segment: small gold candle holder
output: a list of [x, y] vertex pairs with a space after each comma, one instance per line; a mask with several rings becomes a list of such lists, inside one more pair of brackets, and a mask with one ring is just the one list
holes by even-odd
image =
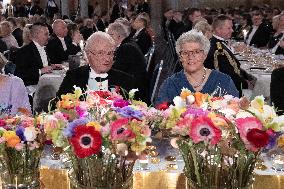
[[169, 156], [171, 155], [165, 157], [166, 162], [167, 161], [176, 161], [176, 157], [174, 156]]
[[153, 151], [157, 150], [156, 149], [156, 146], [150, 145], [148, 146], [146, 146], [146, 150]]
[[149, 154], [149, 156], [154, 157], [156, 157], [160, 154], [158, 152], [154, 151], [150, 151]]
[[156, 164], [160, 163], [160, 158], [156, 157], [151, 157], [151, 159], [150, 160], [152, 164]]
[[177, 164], [173, 164], [171, 163], [167, 165], [167, 170], [177, 170], [178, 168]]

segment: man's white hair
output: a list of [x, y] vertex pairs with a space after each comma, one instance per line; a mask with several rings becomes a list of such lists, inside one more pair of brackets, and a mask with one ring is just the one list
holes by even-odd
[[99, 31], [94, 33], [87, 39], [85, 49], [87, 51], [93, 49], [94, 47], [104, 43], [109, 43], [109, 44], [114, 46], [115, 44], [115, 43], [111, 36], [108, 34], [104, 32]]

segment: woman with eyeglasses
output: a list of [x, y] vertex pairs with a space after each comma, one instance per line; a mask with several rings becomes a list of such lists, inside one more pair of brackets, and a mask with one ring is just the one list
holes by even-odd
[[205, 68], [203, 63], [207, 56], [210, 46], [210, 42], [202, 33], [195, 30], [192, 30], [181, 35], [178, 39], [176, 43], [176, 50], [178, 54], [183, 67], [183, 69], [179, 72], [166, 79], [161, 86], [158, 96], [155, 102], [155, 105], [165, 102], [171, 103], [176, 95], [177, 97], [183, 88], [187, 88], [192, 92], [198, 92], [212, 94], [215, 96], [231, 95], [235, 97], [239, 97], [239, 93], [234, 84], [232, 80], [229, 76], [218, 71]]

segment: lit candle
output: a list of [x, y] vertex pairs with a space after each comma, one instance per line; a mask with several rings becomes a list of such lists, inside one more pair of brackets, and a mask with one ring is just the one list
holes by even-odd
[[245, 41], [248, 33], [248, 32], [245, 28], [244, 30], [242, 30], [244, 38]]

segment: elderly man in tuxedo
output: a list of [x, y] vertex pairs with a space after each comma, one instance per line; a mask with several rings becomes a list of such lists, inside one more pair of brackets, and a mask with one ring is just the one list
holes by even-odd
[[[26, 86], [32, 85], [36, 85], [38, 83], [40, 75], [51, 72], [52, 68], [49, 63], [49, 59], [45, 50], [45, 46], [48, 41], [49, 33], [48, 29], [46, 25], [41, 23], [34, 23], [31, 28], [30, 31], [32, 42], [20, 48], [17, 52], [15, 58], [16, 69], [14, 74], [19, 77], [23, 80]], [[56, 65], [53, 66], [56, 67]]]
[[47, 52], [50, 58], [50, 62], [53, 64], [59, 64], [68, 59], [68, 53], [67, 49], [68, 45], [65, 37], [67, 36], [68, 28], [67, 30], [67, 25], [63, 20], [59, 19], [58, 19], [53, 22], [52, 27], [54, 33], [51, 36], [48, 42], [47, 47]]
[[113, 62], [113, 58], [115, 47], [115, 43], [111, 37], [111, 36], [106, 33], [98, 31], [91, 35], [87, 40], [85, 50], [88, 61], [88, 65], [83, 66], [73, 70], [69, 70], [66, 75], [57, 93], [58, 98], [63, 94], [69, 93], [73, 92], [74, 88], [73, 86], [75, 85], [79, 87], [83, 90], [87, 90], [87, 87], [92, 90], [111, 90], [114, 88], [120, 87], [128, 91], [131, 89], [136, 88], [134, 81], [134, 77], [131, 75], [118, 70], [112, 68]]

